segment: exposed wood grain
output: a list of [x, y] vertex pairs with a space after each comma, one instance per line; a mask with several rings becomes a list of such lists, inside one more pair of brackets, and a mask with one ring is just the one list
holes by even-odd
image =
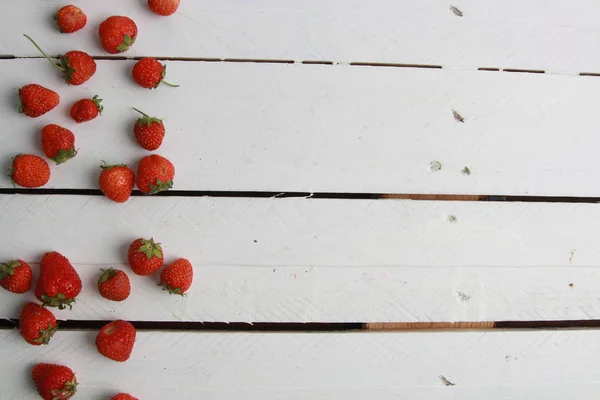
[[[591, 184], [600, 173], [600, 164], [596, 162], [597, 136], [600, 81], [596, 78], [513, 74], [490, 74], [471, 71], [383, 69], [364, 67], [305, 65], [234, 64], [169, 62], [169, 77], [182, 88], [162, 87], [152, 92], [135, 87], [128, 75], [133, 61], [101, 61], [97, 75], [84, 87], [67, 88], [44, 60], [0, 60], [0, 89], [4, 94], [3, 122], [7, 132], [0, 145], [0, 158], [7, 166], [12, 155], [37, 149], [38, 131], [46, 123], [61, 123], [75, 132], [80, 153], [75, 159], [54, 169], [48, 188], [96, 188], [100, 161], [135, 164], [146, 153], [133, 142], [131, 128], [137, 116], [132, 106], [164, 118], [168, 133], [159, 153], [172, 159], [177, 169], [175, 190], [223, 190], [494, 195], [600, 196], [600, 185]], [[33, 75], [38, 82], [60, 91], [63, 100], [58, 109], [34, 121], [17, 113], [17, 88], [31, 81]], [[96, 94], [104, 98], [105, 112], [96, 120], [77, 126], [65, 114], [75, 99]], [[454, 121], [452, 110], [457, 108], [466, 119], [465, 124]], [[13, 187], [8, 177], [1, 177], [0, 187]], [[439, 162], [440, 170], [432, 171], [431, 162]], [[461, 173], [466, 165], [471, 175]]]
[[[597, 288], [600, 284], [600, 261], [596, 238], [600, 236], [600, 206], [592, 204], [534, 204], [450, 201], [354, 200], [138, 197], [121, 206], [102, 197], [70, 196], [0, 196], [1, 223], [11, 229], [0, 230], [0, 260], [20, 258], [36, 263], [45, 251], [57, 250], [69, 257], [81, 274], [86, 288], [73, 311], [59, 313], [60, 318], [94, 320], [118, 317], [135, 320], [245, 322], [462, 322], [599, 319]], [[190, 258], [196, 270], [195, 284], [187, 298], [167, 295], [156, 286], [156, 278], [132, 277], [134, 288], [131, 300], [119, 305], [99, 298], [94, 287], [100, 268], [110, 266], [125, 268], [127, 247], [135, 237], [153, 237], [164, 245], [167, 263], [178, 257]], [[16, 318], [24, 297], [0, 291], [1, 317]]]
[[444, 400], [451, 398], [470, 400], [490, 399], [505, 400], [520, 398], [540, 400], [562, 400], [569, 397], [585, 400], [595, 399], [600, 388], [600, 373], [593, 367], [600, 356], [600, 333], [596, 331], [453, 332], [433, 333], [410, 332], [406, 333], [250, 334], [147, 332], [139, 333], [131, 359], [125, 363], [115, 363], [98, 355], [93, 344], [95, 332], [59, 332], [47, 347], [37, 348], [24, 343], [16, 331], [2, 331], [0, 353], [3, 360], [13, 360], [0, 365], [0, 397], [8, 399], [32, 399], [36, 397], [28, 372], [35, 362], [66, 363], [75, 370], [80, 383], [78, 397], [85, 399], [107, 399], [120, 390], [130, 392], [142, 399], [235, 400], [242, 398], [250, 400], [350, 399], [359, 400], [374, 396], [379, 399], [408, 398], [422, 400]]
[[25, 29], [52, 52], [65, 52], [75, 47], [99, 55], [106, 54], [97, 43], [97, 25], [111, 14], [126, 15], [135, 19], [139, 26], [138, 41], [126, 55], [248, 59], [321, 60], [341, 62], [368, 62], [441, 65], [456, 68], [498, 67], [503, 68], [548, 70], [554, 72], [600, 72], [600, 58], [595, 50], [600, 46], [600, 30], [594, 17], [600, 11], [598, 3], [592, 0], [572, 0], [566, 8], [563, 3], [540, 0], [494, 0], [482, 2], [477, 0], [462, 0], [455, 5], [463, 17], [457, 17], [446, 0], [407, 1], [387, 0], [364, 1], [360, 0], [307, 0], [300, 2], [282, 2], [270, 0], [256, 0], [249, 3], [232, 0], [187, 1], [182, 4], [178, 13], [169, 18], [158, 17], [148, 12], [144, 1], [107, 0], [99, 3], [76, 1], [89, 15], [87, 28], [73, 36], [62, 35], [53, 29], [51, 16], [64, 3], [57, 0], [44, 1], [27, 0], [7, 3], [3, 12], [13, 21], [0, 27], [0, 54], [17, 55], [37, 55], [36, 50], [19, 36]]

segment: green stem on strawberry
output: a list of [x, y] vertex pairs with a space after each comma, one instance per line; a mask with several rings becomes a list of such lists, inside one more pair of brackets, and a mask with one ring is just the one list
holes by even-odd
[[150, 116], [145, 113], [134, 107], [133, 108], [133, 109], [144, 116], [144, 117], [151, 118]]
[[162, 84], [163, 83], [171, 87], [179, 87], [179, 85], [172, 84], [166, 81], [162, 80]]
[[26, 34], [23, 34], [28, 40], [32, 42], [32, 43], [41, 53], [53, 66], [62, 72], [65, 72], [65, 69], [59, 65], [53, 62], [50, 58], [37, 44], [31, 37]]

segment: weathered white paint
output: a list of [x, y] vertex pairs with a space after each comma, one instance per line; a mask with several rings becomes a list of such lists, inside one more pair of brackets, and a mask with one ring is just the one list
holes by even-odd
[[[175, 190], [239, 190], [411, 193], [456, 193], [600, 196], [600, 185], [592, 184], [600, 173], [597, 157], [600, 98], [600, 78], [580, 77], [372, 67], [169, 62], [169, 79], [183, 86], [177, 89], [162, 87], [152, 92], [136, 87], [128, 75], [134, 61], [100, 61], [97, 75], [84, 87], [67, 87], [44, 60], [4, 60], [0, 62], [0, 91], [5, 92], [3, 122], [5, 129], [0, 154], [6, 165], [15, 153], [38, 150], [38, 130], [47, 123], [60, 123], [74, 130], [80, 152], [75, 159], [54, 169], [48, 188], [96, 188], [100, 161], [135, 164], [146, 152], [133, 142], [131, 130], [136, 117], [133, 106], [165, 119], [168, 133], [158, 153], [171, 158], [177, 168]], [[63, 99], [58, 109], [34, 120], [17, 113], [16, 90], [33, 79], [40, 83], [59, 91]], [[97, 120], [78, 125], [68, 120], [67, 113], [74, 100], [96, 94], [104, 98], [105, 112]], [[465, 118], [465, 123], [456, 122], [452, 115], [453, 108]], [[431, 172], [431, 161], [440, 161], [442, 170]], [[13, 187], [6, 176], [0, 178], [0, 187]], [[470, 176], [460, 173], [468, 165]]]
[[[526, 398], [534, 400], [595, 399], [600, 388], [600, 371], [592, 367], [600, 356], [600, 333], [596, 331], [565, 331], [402, 333], [228, 333], [139, 332], [131, 359], [125, 363], [115, 363], [97, 354], [93, 343], [96, 332], [59, 332], [47, 347], [35, 348], [25, 343], [15, 331], [2, 331], [0, 353], [3, 360], [13, 360], [0, 366], [0, 397], [8, 399], [36, 399], [28, 370], [36, 362], [51, 362], [67, 364], [75, 371], [80, 382], [78, 397], [86, 399], [107, 399], [121, 389], [142, 399], [153, 400], [172, 398], [191, 400], [259, 400], [342, 399], [361, 400], [366, 398], [391, 399], [445, 400], [451, 398], [509, 400]], [[445, 386], [442, 377], [455, 386]]]
[[[235, 0], [183, 1], [178, 13], [169, 18], [162, 18], [150, 13], [142, 0], [107, 0], [95, 3], [75, 0], [87, 13], [90, 21], [84, 30], [72, 35], [62, 35], [52, 28], [52, 14], [65, 3], [57, 0], [45, 1], [27, 0], [6, 3], [3, 10], [20, 28], [8, 23], [0, 27], [0, 54], [17, 55], [37, 55], [36, 50], [20, 36], [25, 31], [37, 38], [44, 47], [54, 52], [63, 52], [77, 48], [98, 55], [106, 54], [98, 45], [97, 28], [102, 19], [114, 14], [131, 16], [139, 25], [139, 37], [127, 56], [156, 56], [306, 60], [324, 60], [340, 62], [374, 62], [431, 64], [462, 68], [490, 67], [543, 69], [555, 72], [600, 71], [600, 57], [596, 50], [600, 45], [600, 30], [595, 19], [600, 7], [595, 0], [575, 0], [568, 3], [533, 0], [486, 1], [464, 0], [453, 2], [442, 0], [409, 1], [387, 0], [309, 0], [292, 2], [268, 0], [241, 1]], [[457, 17], [450, 10], [451, 3], [463, 12], [463, 17]]]
[[[72, 312], [58, 313], [64, 319], [108, 319], [117, 317], [135, 320], [167, 320], [244, 322], [386, 322], [599, 319], [600, 252], [598, 248], [600, 204], [541, 204], [383, 200], [352, 200], [136, 197], [120, 206], [102, 197], [72, 196], [0, 196], [1, 225], [12, 228], [0, 230], [0, 260], [19, 258], [36, 263], [45, 251], [58, 250], [71, 259], [82, 276], [86, 289]], [[99, 269], [111, 266], [125, 268], [127, 246], [139, 236], [153, 237], [164, 245], [167, 263], [181, 256], [191, 259], [196, 271], [195, 284], [186, 299], [167, 295], [156, 286], [156, 279], [132, 276], [133, 297], [121, 305], [98, 298], [95, 286]], [[1, 291], [1, 317], [16, 318], [24, 297]], [[456, 222], [448, 222], [448, 215], [456, 215]], [[140, 308], [139, 303], [153, 306]]]

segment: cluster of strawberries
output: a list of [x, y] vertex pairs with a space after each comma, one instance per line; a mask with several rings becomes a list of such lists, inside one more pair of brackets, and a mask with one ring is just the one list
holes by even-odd
[[[126, 165], [101, 165], [99, 184], [101, 191], [110, 199], [116, 202], [127, 202], [135, 185], [145, 194], [153, 194], [172, 188], [175, 171], [173, 164], [166, 158], [156, 154], [152, 154], [141, 159], [138, 164], [137, 175]], [[99, 25], [99, 35], [102, 46], [108, 53], [115, 54], [127, 51], [135, 42], [138, 32], [137, 24], [130, 18], [123, 16], [111, 16]], [[25, 35], [52, 65], [62, 73], [67, 84], [75, 86], [85, 84], [95, 73], [97, 68], [95, 60], [83, 51], [70, 51], [59, 57], [59, 62], [53, 62], [29, 35]], [[37, 188], [46, 185], [50, 179], [51, 171], [48, 164], [44, 159], [33, 154], [20, 154], [13, 158], [10, 175], [14, 184], [27, 188]], [[75, 144], [75, 135], [70, 130], [55, 124], [50, 124], [41, 129], [41, 143], [44, 154], [58, 165], [64, 163], [77, 155]], [[29, 117], [36, 118], [53, 110], [60, 102], [60, 95], [54, 91], [37, 84], [27, 84], [19, 90], [21, 106], [19, 111]], [[165, 127], [162, 120], [148, 115], [136, 109], [141, 115], [134, 124], [133, 129], [134, 136], [141, 147], [150, 151], [155, 151], [161, 146], [165, 133]], [[163, 83], [174, 87], [178, 86], [164, 81], [167, 67], [154, 58], [145, 58], [138, 61], [133, 67], [132, 76], [135, 82], [144, 88], [153, 89]], [[73, 33], [83, 28], [87, 22], [87, 17], [81, 9], [71, 4], [60, 9], [55, 16], [56, 23], [62, 33]], [[90, 98], [81, 99], [73, 104], [70, 110], [70, 117], [79, 124], [95, 119], [103, 110], [102, 100], [97, 95]], [[159, 15], [170, 15], [176, 11], [179, 5], [179, 0], [148, 0], [150, 8]]]
[[[68, 259], [58, 252], [48, 252], [41, 258], [38, 280], [35, 285], [35, 295], [42, 305], [30, 302], [23, 307], [19, 320], [20, 335], [31, 345], [48, 344], [58, 328], [56, 318], [47, 307], [71, 308], [82, 288], [82, 281]], [[143, 193], [151, 194], [172, 188], [175, 168], [167, 159], [158, 155], [150, 155], [139, 161], [137, 178], [127, 165], [102, 165], [99, 180], [100, 188], [107, 197], [116, 202], [126, 202], [130, 196], [135, 182]], [[66, 400], [75, 395], [78, 383], [74, 373], [68, 366], [42, 363], [34, 366], [31, 373], [38, 392], [44, 400]], [[96, 346], [99, 353], [113, 361], [124, 362], [130, 358], [136, 338], [136, 328], [128, 321], [118, 320], [105, 325], [97, 334]], [[100, 24], [99, 33], [103, 49], [112, 54], [123, 52], [133, 45], [137, 36], [137, 26], [130, 18], [114, 15]], [[49, 181], [50, 169], [45, 159], [31, 154], [20, 154], [14, 158], [10, 174], [14, 183], [27, 188], [41, 187]], [[128, 261], [133, 273], [143, 276], [152, 275], [162, 267], [164, 258], [162, 247], [152, 239], [139, 238], [129, 246]], [[53, 62], [29, 36], [25, 35], [64, 76], [69, 85], [82, 85], [96, 73], [95, 60], [84, 52], [72, 51], [60, 57], [60, 63]], [[43, 153], [57, 164], [66, 162], [77, 154], [74, 135], [68, 129], [52, 124], [41, 129]], [[54, 109], [61, 102], [57, 92], [32, 83], [20, 89], [21, 112], [30, 117], [38, 117]], [[193, 282], [193, 269], [189, 261], [181, 258], [161, 270], [159, 285], [172, 294], [184, 295]], [[12, 292], [21, 294], [29, 291], [32, 285], [32, 269], [24, 260], [13, 260], [0, 265], [0, 286]], [[123, 301], [129, 297], [131, 290], [129, 278], [124, 271], [111, 268], [101, 272], [98, 282], [98, 290], [102, 297], [114, 301]], [[142, 116], [134, 124], [134, 134], [139, 144], [150, 152], [159, 148], [166, 131], [161, 120], [151, 117], [136, 109]], [[164, 79], [166, 67], [154, 58], [144, 58], [134, 66], [132, 74], [135, 81], [144, 88], [157, 88]], [[81, 9], [71, 4], [60, 9], [55, 15], [56, 24], [63, 33], [77, 32], [87, 24], [87, 17]], [[82, 99], [71, 106], [70, 115], [78, 123], [89, 121], [102, 112], [101, 99], [95, 96], [91, 99]], [[177, 9], [181, 0], [148, 0], [149, 9], [160, 15], [172, 15]], [[129, 394], [119, 393], [111, 400], [138, 400]]]

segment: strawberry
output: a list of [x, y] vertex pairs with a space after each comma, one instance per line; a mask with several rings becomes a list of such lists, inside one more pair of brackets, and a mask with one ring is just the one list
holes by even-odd
[[135, 327], [129, 322], [121, 320], [117, 320], [105, 325], [99, 332], [96, 338], [96, 346], [99, 353], [112, 360], [120, 362], [124, 362], [129, 359], [135, 342], [136, 334]]
[[180, 4], [180, 0], [148, 0], [148, 5], [151, 10], [158, 15], [167, 16], [171, 15], [176, 12]]
[[145, 88], [152, 89], [157, 88], [162, 83], [172, 87], [177, 87], [180, 85], [175, 85], [164, 81], [166, 74], [166, 67], [157, 60], [153, 58], [145, 58], [138, 61], [134, 66], [132, 71], [132, 75], [135, 81], [141, 86]]
[[80, 277], [67, 258], [57, 252], [47, 252], [42, 258], [40, 265], [40, 275], [37, 281], [35, 289], [35, 294], [38, 300], [42, 301], [45, 307], [57, 307], [61, 310], [67, 307], [72, 308], [72, 303], [76, 301], [76, 297], [80, 292], [82, 288], [82, 283]]
[[53, 364], [36, 364], [32, 369], [32, 378], [35, 384], [37, 391], [44, 400], [65, 400], [69, 399], [75, 395], [78, 383], [74, 372], [66, 366]]
[[100, 24], [99, 29], [99, 34], [102, 46], [108, 53], [115, 54], [127, 51], [135, 42], [137, 35], [137, 27], [134, 21], [127, 17], [123, 16], [111, 16]]
[[51, 124], [44, 127], [41, 131], [41, 141], [43, 150], [46, 156], [52, 160], [57, 164], [63, 163], [74, 157], [78, 153], [74, 146], [75, 138], [74, 134], [70, 130], [54, 124]]
[[47, 345], [57, 330], [57, 322], [55, 316], [47, 309], [37, 304], [30, 302], [25, 305], [21, 312], [19, 320], [19, 327], [21, 336], [30, 344], [38, 346], [43, 344]]
[[19, 95], [21, 104], [19, 109], [19, 113], [23, 113], [27, 116], [35, 118], [45, 114], [55, 108], [60, 103], [60, 96], [55, 92], [40, 85], [34, 84], [30, 84], [22, 87], [19, 91]]
[[50, 168], [47, 162], [43, 159], [35, 155], [27, 154], [19, 154], [13, 158], [12, 166], [9, 172], [14, 184], [28, 188], [35, 188], [43, 186], [48, 183], [50, 176]]
[[91, 99], [82, 99], [76, 102], [72, 107], [70, 111], [70, 117], [78, 123], [86, 122], [91, 120], [97, 117], [99, 113], [101, 114], [103, 110], [103, 105], [101, 105], [102, 100], [96, 95]]
[[151, 151], [158, 149], [161, 145], [165, 134], [165, 128], [162, 120], [148, 115], [135, 108], [133, 109], [143, 116], [137, 120], [134, 126], [134, 134], [137, 141], [142, 148]]
[[0, 265], [0, 286], [9, 291], [14, 293], [21, 294], [26, 293], [31, 288], [32, 276], [32, 271], [30, 266], [25, 262], [21, 260], [14, 260], [1, 264]]
[[128, 251], [128, 261], [130, 266], [135, 274], [143, 276], [147, 276], [150, 275], [159, 269], [163, 264], [164, 257], [161, 245], [154, 242], [153, 238], [146, 240], [148, 239], [139, 238], [132, 242]]
[[102, 297], [114, 301], [123, 301], [129, 297], [131, 290], [130, 282], [126, 273], [120, 270], [111, 268], [106, 270], [101, 270], [102, 273], [98, 281], [98, 289]]
[[145, 157], [140, 160], [138, 164], [138, 172], [136, 182], [138, 189], [146, 194], [155, 194], [162, 191], [168, 190], [172, 188], [175, 172], [175, 168], [169, 160], [161, 156], [153, 154]]
[[33, 43], [33, 44], [50, 63], [56, 68], [63, 73], [66, 82], [70, 85], [78, 86], [86, 82], [95, 74], [97, 66], [93, 58], [86, 53], [81, 51], [70, 51], [59, 57], [60, 64], [54, 63], [30, 36], [24, 34], [25, 37]]
[[133, 189], [135, 180], [135, 176], [132, 170], [126, 165], [107, 165], [104, 162], [101, 166], [102, 170], [99, 177], [99, 186], [104, 195], [115, 202], [122, 203], [126, 202], [129, 198]]
[[190, 287], [193, 280], [193, 269], [191, 264], [187, 259], [181, 258], [170, 265], [163, 269], [160, 275], [160, 281], [159, 285], [163, 287], [163, 290], [168, 290], [170, 294], [178, 294], [183, 296]]
[[119, 393], [111, 398], [111, 400], [140, 400], [128, 394], [124, 393]]
[[79, 8], [73, 5], [67, 5], [58, 10], [54, 16], [55, 23], [61, 33], [72, 33], [77, 31], [81, 29], [86, 25], [87, 21], [87, 17], [85, 13]]

